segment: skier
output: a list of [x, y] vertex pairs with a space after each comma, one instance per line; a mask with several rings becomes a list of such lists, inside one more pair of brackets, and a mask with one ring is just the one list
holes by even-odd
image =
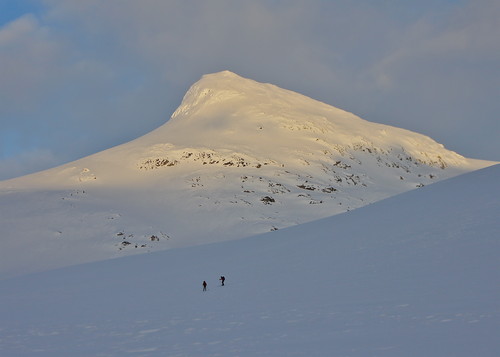
[[224, 286], [225, 278], [224, 276], [221, 276], [219, 280], [221, 281], [221, 285]]
[[203, 285], [202, 283], [203, 287], [203, 291], [206, 291], [207, 289], [207, 285], [206, 281], [203, 281]]

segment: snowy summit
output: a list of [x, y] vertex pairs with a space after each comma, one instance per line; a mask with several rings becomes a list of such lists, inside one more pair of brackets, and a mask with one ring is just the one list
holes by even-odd
[[226, 71], [204, 76], [189, 89], [179, 107], [163, 126], [133, 141], [49, 170], [0, 182], [0, 224], [3, 233], [0, 266], [0, 277], [13, 275], [132, 254], [242, 238], [345, 212], [394, 195], [493, 164], [485, 161], [469, 159], [446, 149], [429, 137], [402, 129], [366, 121], [353, 114], [274, 85], [260, 83]]

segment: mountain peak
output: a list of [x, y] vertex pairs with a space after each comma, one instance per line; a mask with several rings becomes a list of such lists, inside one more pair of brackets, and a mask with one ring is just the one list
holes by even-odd
[[240, 96], [257, 89], [261, 84], [252, 80], [244, 78], [230, 71], [223, 71], [215, 73], [203, 75], [201, 79], [192, 85], [186, 93], [180, 106], [172, 115], [172, 119], [183, 116], [191, 115], [202, 108], [215, 104], [219, 104], [228, 101], [232, 98]]
[[[8, 247], [25, 247], [27, 252], [46, 252], [68, 245], [68, 252], [61, 259], [71, 260], [75, 251], [84, 258], [80, 262], [126, 254], [240, 238], [305, 222], [351, 210], [393, 195], [492, 164], [464, 158], [426, 136], [397, 128], [369, 122], [353, 114], [291, 91], [242, 77], [227, 70], [204, 76], [190, 88], [170, 120], [157, 129], [135, 140], [50, 170], [11, 180], [0, 182], [0, 225], [3, 237], [3, 251], [9, 253]], [[11, 266], [29, 266], [34, 259], [27, 253], [23, 259], [14, 259]], [[54, 267], [61, 263], [48, 259], [45, 267]]]
[[195, 84], [202, 85], [213, 85], [213, 83], [221, 84], [223, 86], [239, 86], [246, 87], [250, 83], [257, 83], [262, 84], [251, 79], [247, 78], [228, 70], [223, 70], [223, 71], [211, 73], [204, 74]]
[[206, 74], [201, 77], [204, 78], [202, 77], [211, 78], [218, 78], [216, 79], [225, 78], [233, 78], [244, 79], [244, 78], [235, 73], [228, 70], [223, 70], [223, 71]]
[[291, 152], [316, 152], [314, 151], [345, 153], [362, 147], [366, 150], [383, 152], [402, 151], [418, 161], [432, 163], [437, 166], [459, 166], [468, 163], [467, 159], [447, 149], [427, 136], [390, 126], [369, 122], [351, 113], [289, 90], [267, 83], [262, 83], [242, 77], [228, 70], [205, 75], [190, 87], [181, 104], [161, 130], [169, 137], [174, 136], [173, 143], [192, 146], [217, 147], [231, 150], [237, 147], [249, 148], [253, 152], [259, 149], [269, 156], [289, 156]]

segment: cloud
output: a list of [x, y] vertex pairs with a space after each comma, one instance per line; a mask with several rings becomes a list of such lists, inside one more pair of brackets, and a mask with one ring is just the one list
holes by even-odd
[[0, 177], [7, 179], [20, 176], [34, 172], [40, 171], [54, 166], [58, 164], [58, 159], [50, 150], [43, 149], [39, 150], [24, 151], [17, 155], [16, 156], [3, 159], [0, 159]]
[[386, 55], [374, 68], [375, 76], [382, 78], [381, 87], [384, 87], [393, 82], [403, 73], [408, 73], [409, 68], [422, 67], [430, 69], [434, 67], [441, 71], [446, 67], [457, 66], [470, 67], [472, 63], [479, 70], [490, 62], [500, 60], [500, 46], [498, 42], [500, 35], [500, 26], [498, 26], [498, 18], [500, 14], [500, 5], [496, 2], [486, 2], [489, 6], [484, 6], [485, 2], [478, 1], [456, 11], [447, 20], [445, 24], [436, 24], [427, 19], [423, 19], [410, 26], [401, 34], [391, 50]]
[[[59, 162], [72, 160], [132, 139], [151, 130], [165, 122], [178, 105], [188, 87], [204, 74], [227, 69], [259, 81], [270, 82], [354, 112], [366, 119], [422, 132], [466, 155], [492, 159], [500, 149], [495, 142], [492, 117], [500, 110], [496, 98], [498, 90], [499, 6], [496, 1], [422, 1], [411, 3], [336, 0], [332, 1], [257, 1], [133, 0], [45, 0], [45, 10], [15, 20], [0, 29], [0, 126], [13, 131], [23, 142], [27, 151], [39, 148], [50, 150]], [[477, 145], [466, 136], [469, 131], [481, 137], [485, 144]]]
[[[3, 164], [12, 163], [15, 169], [2, 171], [6, 176], [8, 172], [22, 174], [41, 167], [37, 162], [60, 163], [84, 156], [134, 138], [158, 125], [168, 117], [168, 110], [165, 110], [162, 90], [155, 87], [154, 81], [143, 86], [140, 72], [136, 76], [133, 64], [120, 62], [121, 52], [96, 51], [85, 43], [85, 36], [64, 31], [64, 24], [39, 19], [32, 15], [25, 15], [0, 28], [0, 126], [3, 133], [13, 134], [17, 138], [16, 149], [6, 147], [6, 142], [2, 143]], [[53, 160], [28, 160], [39, 148], [43, 152], [51, 152]], [[154, 121], [149, 127], [142, 127], [144, 117]], [[24, 173], [20, 169], [23, 163], [27, 166]], [[129, 134], [120, 128], [131, 130]], [[10, 159], [6, 155], [19, 157]]]
[[58, 78], [54, 75], [64, 56], [64, 51], [60, 43], [53, 39], [49, 30], [41, 26], [34, 16], [26, 15], [0, 28], [0, 61], [1, 65], [0, 78], [0, 111], [3, 119], [6, 112], [29, 112], [33, 105], [43, 99], [45, 93], [51, 90]]
[[96, 1], [77, 2], [73, 1], [57, 2], [58, 10], [53, 16], [59, 18], [71, 18], [87, 35], [99, 37], [101, 43], [109, 44], [109, 51], [120, 51], [127, 54], [128, 60], [145, 63], [155, 68], [157, 74], [169, 80], [184, 81], [184, 76], [188, 75], [197, 79], [201, 74], [231, 66], [249, 71], [253, 68], [264, 69], [268, 67], [278, 71], [282, 67], [291, 69], [295, 67], [304, 68], [314, 59], [314, 53], [305, 41], [301, 41], [303, 31], [308, 27], [300, 21], [307, 7], [303, 5], [271, 6], [266, 2], [190, 1], [108, 1], [104, 3]]
[[[406, 128], [426, 133], [463, 154], [486, 158], [495, 159], [494, 136], [500, 134], [500, 128], [497, 120], [493, 119], [500, 108], [496, 99], [500, 75], [495, 65], [500, 59], [500, 27], [497, 20], [500, 15], [500, 6], [498, 2], [486, 1], [476, 1], [457, 8], [440, 18], [424, 17], [406, 27], [395, 39], [391, 49], [387, 51], [383, 57], [371, 67], [371, 75], [375, 87], [384, 93], [383, 97], [390, 98], [397, 103], [391, 111], [392, 119], [387, 123], [398, 126], [398, 118], [409, 118], [400, 121]], [[475, 143], [471, 136], [478, 138]]]

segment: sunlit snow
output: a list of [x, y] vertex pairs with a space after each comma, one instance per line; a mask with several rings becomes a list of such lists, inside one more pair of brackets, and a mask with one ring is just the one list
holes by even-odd
[[155, 251], [236, 239], [276, 230], [348, 211], [396, 194], [425, 186], [446, 178], [493, 164], [465, 158], [445, 148], [428, 137], [405, 130], [369, 122], [342, 110], [270, 84], [259, 83], [227, 71], [204, 76], [189, 89], [178, 109], [163, 126], [138, 139], [65, 165], [32, 175], [0, 182], [0, 220], [2, 248], [0, 252], [0, 278], [75, 264]]

